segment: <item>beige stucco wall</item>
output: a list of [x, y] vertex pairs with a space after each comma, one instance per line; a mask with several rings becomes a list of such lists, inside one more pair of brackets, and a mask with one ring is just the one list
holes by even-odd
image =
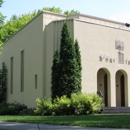
[[[39, 98], [43, 97], [43, 78], [42, 80], [43, 75], [42, 70], [43, 72], [43, 58], [38, 58], [43, 56], [43, 41], [42, 37], [43, 33], [43, 27], [42, 29], [43, 24], [43, 20], [42, 15], [39, 15], [39, 17], [31, 22], [14, 36], [9, 40], [5, 43], [2, 51], [2, 55], [1, 55], [3, 59], [2, 61], [5, 62], [8, 72], [7, 96], [8, 94], [7, 101], [9, 102], [16, 101], [20, 103], [28, 104], [28, 106], [33, 107], [35, 106], [35, 101], [38, 96]], [[24, 92], [21, 92], [21, 72], [20, 74], [21, 68], [21, 51], [23, 51], [24, 49]], [[14, 61], [13, 66], [14, 64], [13, 73], [13, 94], [10, 93], [10, 73], [11, 57], [13, 57]], [[37, 74], [38, 78], [38, 87], [39, 88], [35, 89], [35, 74]]]
[[[81, 53], [82, 61], [82, 92], [89, 93], [96, 93], [99, 88], [99, 83], [104, 81], [98, 77], [100, 77], [100, 72], [98, 75], [98, 70], [103, 67], [103, 73], [106, 72], [108, 77], [108, 106], [120, 106], [119, 100], [116, 99], [120, 96], [116, 87], [118, 80], [116, 80], [116, 73], [119, 69], [124, 74], [125, 78], [125, 102], [126, 106], [130, 106], [130, 86], [129, 88], [130, 80], [127, 79], [130, 77], [130, 71], [128, 62], [121, 64], [118, 63], [118, 53], [119, 51], [115, 49], [115, 41], [118, 39], [123, 40], [125, 45], [123, 53], [124, 53], [124, 59], [130, 59], [129, 49], [130, 47], [130, 33], [128, 28], [124, 27], [122, 23], [118, 23], [96, 18], [88, 17], [84, 15], [74, 15], [69, 17], [53, 13], [43, 12], [40, 14], [27, 25], [5, 43], [2, 51], [2, 55], [0, 55], [0, 61], [6, 63], [8, 71], [8, 85], [7, 83], [8, 96], [7, 101], [11, 102], [15, 100], [20, 103], [24, 103], [30, 107], [35, 107], [35, 102], [36, 98], [49, 97], [51, 96], [51, 71], [53, 56], [55, 51], [60, 49], [60, 43], [62, 26], [65, 19], [67, 19], [67, 23], [73, 40], [78, 39], [79, 44]], [[20, 92], [20, 84], [21, 53], [24, 49], [24, 63], [25, 61], [24, 70], [24, 92]], [[10, 94], [10, 59], [13, 55], [14, 59], [14, 69], [13, 94]], [[35, 73], [38, 77], [38, 87], [39, 88], [35, 89]], [[99, 57], [102, 54], [106, 56], [102, 61]], [[106, 61], [106, 57], [111, 57], [112, 57], [112, 62], [110, 60]], [[101, 89], [103, 90], [103, 86]]]
[[[82, 59], [82, 64], [83, 68], [82, 73], [82, 90], [83, 92], [92, 93], [96, 93], [97, 91], [97, 73], [100, 68], [107, 68], [110, 74], [109, 96], [109, 101], [108, 105], [111, 106], [116, 106], [116, 97], [115, 76], [117, 71], [119, 70], [123, 70], [126, 71], [129, 78], [130, 71], [128, 63], [123, 64], [119, 64], [118, 61], [118, 53], [119, 51], [115, 49], [115, 41], [117, 38], [124, 39], [125, 43], [124, 41], [125, 46], [124, 51], [122, 51], [124, 54], [125, 59], [128, 57], [130, 57], [129, 52], [130, 44], [130, 36], [129, 38], [130, 33], [129, 31], [121, 30], [120, 28], [116, 28], [108, 27], [101, 25], [88, 23], [83, 21], [75, 20], [74, 23], [74, 36], [75, 40], [77, 38], [79, 42], [81, 51]], [[106, 55], [104, 56], [115, 57], [115, 62], [112, 61], [112, 64], [110, 61], [106, 62], [105, 58], [101, 61], [99, 60], [99, 56], [102, 54]], [[130, 97], [127, 97], [126, 99], [127, 101], [126, 106], [130, 106]], [[128, 91], [126, 92], [130, 93], [129, 87], [127, 89], [127, 86], [129, 86], [129, 81], [127, 79], [126, 84], [127, 84], [126, 88]]]
[[[48, 76], [48, 72], [46, 72], [46, 60], [47, 60], [46, 49], [46, 32], [45, 28], [47, 24], [54, 20], [60, 19], [64, 19], [66, 17], [58, 14], [54, 14], [46, 12], [42, 12], [35, 18], [7, 41], [3, 46], [2, 55], [0, 55], [0, 61], [5, 63], [7, 67], [8, 72], [7, 79], [8, 79], [7, 84], [7, 102], [11, 102], [16, 101], [23, 104], [27, 105], [29, 107], [35, 107], [36, 103], [35, 102], [36, 98], [40, 98], [45, 97], [48, 90], [47, 88], [46, 90], [46, 73]], [[23, 51], [24, 49], [24, 90], [25, 91], [21, 92], [21, 51]], [[13, 67], [13, 94], [11, 94], [10, 89], [11, 81], [10, 77], [11, 73], [11, 57], [13, 57], [13, 62], [14, 60]], [[37, 75], [37, 89], [35, 89], [35, 75]], [[50, 35], [49, 33], [48, 36]]]

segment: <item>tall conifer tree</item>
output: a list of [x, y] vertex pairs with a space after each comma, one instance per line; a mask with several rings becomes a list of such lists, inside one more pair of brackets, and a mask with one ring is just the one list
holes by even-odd
[[59, 71], [60, 64], [58, 51], [56, 51], [53, 58], [52, 74], [51, 78], [51, 82], [52, 84], [51, 89], [52, 95], [51, 96], [53, 100], [56, 96], [59, 96], [59, 82], [58, 78], [59, 80], [60, 69]]
[[60, 88], [60, 93], [61, 95], [59, 96], [66, 95], [69, 97], [70, 97], [71, 93], [77, 92], [78, 91], [77, 88], [78, 81], [76, 76], [77, 70], [77, 62], [75, 56], [76, 55], [75, 50], [74, 44], [72, 39], [70, 35], [70, 33], [68, 29], [68, 28], [66, 21], [63, 25], [62, 31], [61, 34], [61, 39], [60, 56], [61, 68], [59, 80]]
[[63, 25], [61, 35], [61, 43], [59, 55], [58, 56], [58, 52], [55, 53], [53, 61], [52, 72], [52, 85], [51, 89], [52, 93], [52, 98], [54, 98], [57, 96], [61, 97], [62, 95], [66, 95], [69, 97], [70, 97], [72, 93], [76, 93], [80, 91], [81, 91], [81, 68], [82, 70], [81, 63], [80, 52], [79, 50], [78, 41], [74, 42], [76, 43], [74, 44], [72, 39], [70, 35], [66, 21]]
[[82, 68], [81, 61], [81, 57], [79, 45], [77, 39], [75, 41], [75, 47], [76, 57], [77, 63], [78, 67], [77, 65], [78, 69], [77, 77], [78, 79], [78, 88], [80, 92], [82, 87], [81, 84], [81, 79], [82, 75], [81, 72]]

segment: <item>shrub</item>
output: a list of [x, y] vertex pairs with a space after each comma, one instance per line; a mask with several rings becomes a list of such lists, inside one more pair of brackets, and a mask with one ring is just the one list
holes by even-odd
[[56, 98], [54, 101], [53, 106], [53, 110], [56, 114], [57, 115], [69, 115], [73, 114], [73, 110], [74, 111], [72, 106], [71, 103], [71, 99], [70, 98], [66, 98], [68, 97], [64, 95], [65, 96], [59, 97], [61, 98], [57, 97]]
[[53, 110], [53, 106], [52, 101], [51, 99], [45, 99], [47, 98], [39, 99], [39, 98], [35, 101], [37, 102], [37, 106], [36, 110], [33, 111], [37, 114], [46, 115], [51, 115]]
[[28, 109], [27, 106], [23, 105], [25, 104], [16, 103], [18, 102], [10, 103], [4, 103], [6, 102], [0, 104], [0, 115], [34, 115], [35, 114], [33, 110], [34, 109]]
[[94, 94], [81, 94], [83, 93], [75, 94], [75, 93], [71, 95], [72, 104], [70, 104], [74, 107], [75, 111], [75, 114], [89, 114], [98, 110], [100, 110], [103, 105], [102, 102], [102, 97], [101, 99], [98, 95]]
[[102, 101], [102, 98], [98, 96], [100, 95], [95, 94], [92, 94], [90, 95], [91, 101], [91, 111], [95, 111], [93, 112], [100, 110], [104, 105]]
[[4, 102], [0, 104], [0, 115], [11, 115], [11, 111], [12, 113], [11, 108], [9, 108], [9, 104], [8, 104]]
[[37, 115], [34, 113], [34, 109], [32, 108], [26, 108], [28, 109], [24, 109], [19, 112], [19, 115]]
[[75, 94], [71, 94], [71, 98], [69, 98], [66, 96], [65, 95], [59, 98], [60, 97], [56, 97], [53, 101], [53, 103], [52, 104], [52, 99], [48, 99], [44, 98], [45, 99], [39, 99], [39, 98], [36, 100], [37, 104], [37, 109], [36, 107], [35, 113], [43, 115], [71, 115], [75, 114], [78, 115], [85, 114], [89, 114], [97, 111], [100, 110], [103, 105], [102, 100], [103, 99], [96, 94], [91, 94], [73, 93]]

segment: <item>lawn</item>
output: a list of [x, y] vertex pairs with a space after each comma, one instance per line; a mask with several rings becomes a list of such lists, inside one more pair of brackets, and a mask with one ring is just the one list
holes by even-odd
[[91, 115], [75, 116], [0, 116], [0, 121], [18, 122], [30, 123], [47, 124], [57, 124], [62, 125], [79, 126], [93, 127], [97, 127], [118, 128], [130, 128], [130, 115], [104, 115], [100, 114], [102, 115]]

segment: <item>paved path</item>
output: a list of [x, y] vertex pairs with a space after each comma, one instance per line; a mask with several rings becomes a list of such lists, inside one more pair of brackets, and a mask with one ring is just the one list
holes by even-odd
[[40, 125], [35, 124], [25, 123], [21, 123], [7, 122], [0, 122], [0, 128], [2, 128], [12, 130], [129, 130], [127, 129], [119, 129], [105, 128], [94, 128], [86, 127], [72, 126], [66, 126], [52, 125], [38, 124]]

